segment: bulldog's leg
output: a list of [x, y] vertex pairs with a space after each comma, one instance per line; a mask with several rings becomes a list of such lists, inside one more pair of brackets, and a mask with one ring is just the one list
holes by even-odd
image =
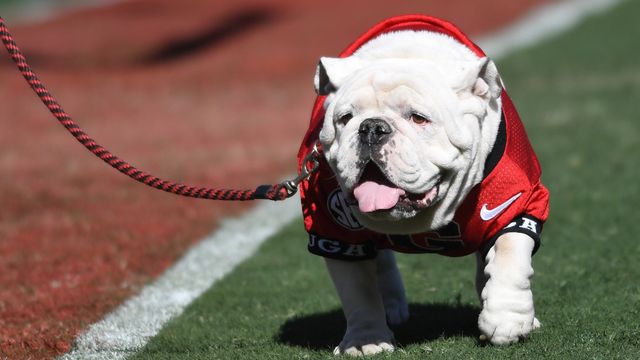
[[476, 275], [477, 286], [482, 286], [482, 282], [486, 281], [480, 294], [483, 309], [478, 320], [480, 330], [483, 334], [480, 338], [489, 340], [496, 345], [503, 345], [513, 343], [526, 336], [533, 330], [541, 326], [535, 316], [530, 280], [534, 273], [531, 262], [531, 256], [535, 241], [525, 234], [512, 232], [500, 236], [484, 260], [478, 256], [478, 260], [483, 262], [477, 268], [484, 266], [484, 276]]
[[369, 355], [387, 351], [393, 351], [393, 334], [387, 325], [382, 297], [377, 284], [377, 260], [354, 261], [354, 262], [326, 259], [328, 269], [341, 301], [347, 322], [347, 328], [342, 341], [334, 351], [335, 355], [344, 354], [355, 356]]
[[482, 304], [482, 291], [484, 288], [488, 278], [485, 274], [485, 268], [487, 263], [483, 257], [481, 252], [476, 252], [476, 270], [475, 285], [477, 294], [480, 301]]
[[381, 294], [387, 318], [388, 324], [393, 325], [399, 325], [407, 321], [409, 317], [409, 310], [405, 294], [405, 291], [401, 276], [397, 266], [394, 253], [390, 250], [379, 250], [377, 258], [377, 278], [379, 290]]

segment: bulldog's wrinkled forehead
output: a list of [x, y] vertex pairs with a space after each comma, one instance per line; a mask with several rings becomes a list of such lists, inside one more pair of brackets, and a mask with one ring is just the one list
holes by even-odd
[[435, 66], [424, 66], [416, 72], [415, 62], [399, 61], [399, 63], [387, 61], [378, 64], [369, 66], [354, 72], [344, 86], [339, 89], [336, 95], [336, 108], [350, 106], [357, 110], [366, 109], [371, 110], [375, 109], [382, 110], [386, 108], [402, 108], [420, 104], [426, 105], [434, 101], [441, 101], [443, 97], [452, 92], [447, 80]]

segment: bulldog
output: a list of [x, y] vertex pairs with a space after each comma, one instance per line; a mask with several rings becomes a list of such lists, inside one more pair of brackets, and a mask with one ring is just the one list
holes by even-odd
[[318, 152], [319, 169], [301, 184], [301, 195], [305, 226], [309, 236], [309, 252], [323, 256], [341, 302], [347, 323], [345, 335], [333, 353], [359, 356], [394, 350], [394, 336], [389, 326], [404, 323], [409, 317], [408, 303], [393, 252], [437, 253], [449, 256], [477, 255], [476, 288], [482, 308], [478, 321], [481, 338], [497, 345], [515, 343], [540, 326], [535, 314], [531, 288], [532, 256], [539, 246], [539, 237], [548, 213], [548, 191], [540, 181], [541, 169], [514, 106], [506, 92], [495, 64], [454, 25], [433, 17], [414, 15], [391, 18], [375, 26], [355, 41], [337, 58], [321, 57], [315, 76], [315, 88], [318, 94], [309, 129], [300, 149], [299, 165], [304, 168], [311, 152]]

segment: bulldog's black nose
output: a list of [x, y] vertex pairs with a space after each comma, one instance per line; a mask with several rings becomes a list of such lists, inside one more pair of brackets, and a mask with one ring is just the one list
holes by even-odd
[[392, 132], [391, 126], [385, 121], [381, 119], [375, 118], [368, 118], [361, 123], [359, 127], [359, 132], [360, 136], [367, 144], [371, 145], [380, 143], [386, 136]]

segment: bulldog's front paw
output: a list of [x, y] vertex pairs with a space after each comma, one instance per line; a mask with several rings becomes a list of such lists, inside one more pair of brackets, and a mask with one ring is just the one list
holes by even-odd
[[505, 293], [499, 294], [494, 294], [483, 299], [483, 309], [479, 317], [478, 323], [481, 334], [481, 340], [488, 341], [495, 345], [505, 345], [514, 343], [528, 336], [530, 332], [540, 327], [540, 323], [535, 317], [532, 295], [531, 291], [514, 291], [510, 294]]
[[368, 355], [373, 355], [384, 352], [393, 352], [395, 349], [391, 343], [382, 341], [383, 342], [372, 343], [368, 343], [357, 345], [345, 345], [346, 347], [341, 346], [343, 345], [337, 346], [334, 350], [334, 355], [346, 355], [350, 356], [357, 357]]
[[387, 326], [379, 325], [367, 324], [367, 326], [361, 326], [355, 325], [348, 328], [342, 341], [334, 350], [334, 355], [344, 355], [355, 356], [372, 355], [384, 352], [390, 352], [394, 351], [394, 337], [392, 332]]

